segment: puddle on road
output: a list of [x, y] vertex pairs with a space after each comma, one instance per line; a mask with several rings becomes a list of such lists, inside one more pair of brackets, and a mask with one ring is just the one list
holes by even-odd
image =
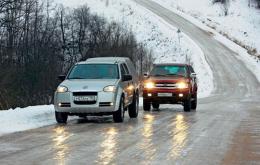
[[102, 152], [98, 153], [98, 161], [96, 161], [96, 163], [104, 165], [111, 164], [115, 159], [117, 155], [118, 147], [118, 132], [119, 132], [118, 128], [114, 127], [109, 127], [104, 134], [104, 139], [101, 143], [100, 148], [101, 146], [101, 151]]
[[[164, 124], [168, 123], [167, 130], [160, 128], [161, 124], [156, 121], [156, 115], [152, 114], [145, 114], [143, 118], [144, 120], [144, 125], [142, 131], [142, 137], [139, 146], [140, 150], [142, 150], [144, 164], [149, 164], [153, 162], [158, 156], [165, 155], [165, 160], [172, 161], [176, 160], [185, 154], [183, 151], [187, 144], [189, 132], [189, 124], [191, 124], [187, 122], [187, 115], [180, 113], [175, 114], [177, 115], [172, 116], [168, 116], [163, 120]], [[162, 138], [166, 141], [159, 145], [157, 140], [159, 136], [161, 142]]]
[[146, 164], [150, 164], [151, 162], [154, 158], [156, 151], [155, 145], [154, 145], [152, 140], [154, 133], [153, 123], [155, 119], [155, 116], [151, 114], [144, 114], [143, 118], [144, 120], [144, 125], [142, 129], [142, 140], [139, 146], [140, 149], [143, 150], [143, 154], [145, 161]]
[[176, 159], [180, 157], [181, 155], [181, 153], [186, 145], [187, 141], [189, 125], [185, 120], [185, 116], [182, 114], [178, 114], [172, 122], [172, 131], [170, 131], [171, 141], [171, 149], [169, 154], [168, 155], [168, 159]]
[[145, 124], [152, 124], [154, 120], [155, 116], [151, 114], [145, 114], [143, 117]]
[[63, 165], [65, 164], [65, 160], [68, 155], [68, 154], [70, 150], [70, 146], [65, 142], [74, 134], [69, 133], [64, 126], [59, 126], [53, 129], [53, 135], [52, 140], [54, 144], [54, 148], [55, 152], [54, 159], [57, 160], [57, 164], [59, 165]]

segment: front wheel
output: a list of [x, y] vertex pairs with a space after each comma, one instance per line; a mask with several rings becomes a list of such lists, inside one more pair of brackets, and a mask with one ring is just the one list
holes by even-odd
[[124, 105], [124, 98], [122, 97], [120, 101], [120, 103], [119, 107], [117, 111], [113, 113], [113, 119], [115, 123], [122, 123], [124, 119], [124, 112], [125, 114]]
[[138, 93], [134, 95], [132, 103], [129, 105], [128, 110], [128, 111], [130, 118], [136, 118], [138, 116], [139, 104], [139, 94]]
[[57, 123], [64, 124], [66, 124], [67, 123], [68, 115], [67, 113], [61, 112], [56, 112], [55, 110], [55, 116]]
[[197, 94], [196, 94], [191, 102], [191, 109], [196, 110], [197, 106]]
[[151, 109], [151, 103], [144, 99], [143, 102], [143, 107], [144, 111], [150, 111]]
[[189, 97], [188, 99], [184, 101], [184, 111], [187, 112], [191, 111], [191, 100]]
[[156, 103], [152, 103], [153, 108], [155, 109], [159, 109], [160, 105], [161, 104]]

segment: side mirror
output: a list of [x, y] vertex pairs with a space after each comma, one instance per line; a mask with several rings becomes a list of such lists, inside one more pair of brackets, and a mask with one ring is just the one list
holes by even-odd
[[144, 73], [143, 77], [146, 78], [150, 77], [149, 76], [149, 74], [148, 73]]
[[64, 81], [66, 77], [66, 75], [59, 75], [58, 78], [59, 80]]
[[130, 81], [134, 78], [130, 75], [123, 75], [122, 77], [122, 81]]
[[196, 73], [191, 73], [190, 77], [193, 78], [197, 77], [196, 76]]

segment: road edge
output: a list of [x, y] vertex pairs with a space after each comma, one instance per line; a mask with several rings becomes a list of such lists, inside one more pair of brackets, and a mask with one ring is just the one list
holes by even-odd
[[[214, 79], [213, 72], [208, 62], [207, 63], [207, 58], [204, 53], [200, 46], [185, 33], [183, 31], [182, 33], [186, 40], [190, 42], [195, 50], [198, 50], [195, 52], [199, 52], [199, 54], [192, 54], [192, 61], [198, 60], [197, 61], [203, 60], [202, 61], [202, 63], [204, 67], [198, 66], [193, 67], [198, 70], [200, 68], [205, 68], [207, 73], [208, 73], [209, 80], [207, 81], [211, 82], [211, 86], [207, 92], [205, 92], [199, 97], [200, 99], [205, 98], [211, 97], [215, 90], [216, 90], [214, 82]], [[179, 29], [169, 23], [159, 16], [150, 10], [146, 8], [137, 2], [136, 1], [138, 0], [132, 0], [135, 4], [142, 8], [153, 15], [163, 24], [170, 29], [176, 31]], [[198, 56], [199, 58], [199, 59], [197, 58]], [[199, 63], [198, 61], [197, 64]]]
[[245, 65], [254, 75], [260, 84], [260, 73], [258, 72], [256, 72], [260, 70], [260, 64], [255, 60], [253, 58], [250, 54], [248, 54], [246, 49], [237, 44], [231, 40], [225, 37], [215, 30], [207, 26], [195, 18], [183, 12], [179, 11], [178, 10], [165, 5], [166, 4], [160, 4], [154, 0], [150, 0], [160, 5], [176, 14], [181, 17], [185, 19], [199, 28], [204, 31], [212, 33], [214, 36], [213, 38], [225, 46], [229, 49], [238, 54], [241, 58], [240, 59], [237, 55], [236, 58], [241, 61], [245, 64]]

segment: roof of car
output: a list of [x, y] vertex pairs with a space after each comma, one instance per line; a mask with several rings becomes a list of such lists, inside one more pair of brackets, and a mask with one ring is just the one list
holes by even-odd
[[156, 66], [189, 66], [189, 64], [181, 63], [163, 63], [159, 64], [153, 64]]
[[83, 64], [98, 63], [106, 63], [113, 64], [123, 62], [127, 62], [125, 61], [129, 60], [129, 58], [123, 57], [98, 57], [96, 58], [90, 58], [85, 61], [80, 62], [77, 64]]

